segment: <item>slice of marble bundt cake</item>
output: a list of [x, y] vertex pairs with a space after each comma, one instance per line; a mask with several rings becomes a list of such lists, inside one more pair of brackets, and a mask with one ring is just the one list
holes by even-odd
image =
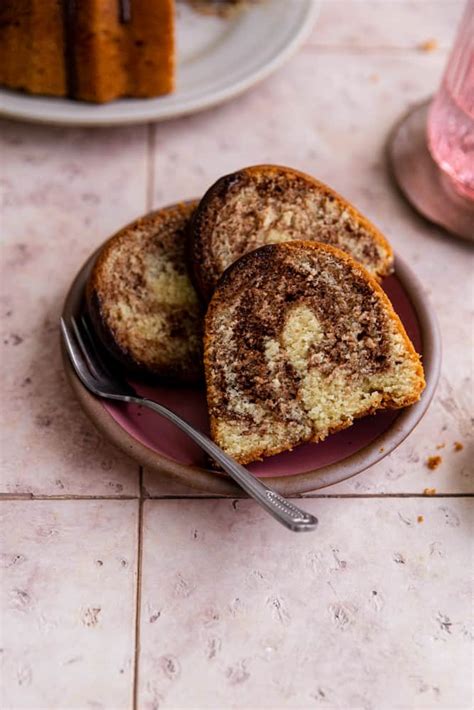
[[417, 401], [425, 385], [420, 359], [385, 293], [363, 267], [339, 249], [323, 244], [296, 241], [262, 247], [242, 257], [222, 277], [210, 303], [206, 317], [204, 359], [212, 437], [221, 447], [242, 464], [290, 449], [303, 442], [323, 440], [330, 433], [350, 426], [354, 419], [384, 408], [401, 408]]
[[131, 372], [189, 382], [202, 380], [202, 312], [196, 293], [188, 275], [186, 264], [186, 228], [195, 203], [179, 204], [153, 212], [127, 226], [110, 239], [101, 250], [90, 277], [86, 293], [88, 309], [95, 331], [106, 348]]
[[378, 279], [392, 272], [393, 251], [381, 233], [353, 207], [330, 188], [310, 176], [290, 168], [271, 165], [258, 165], [239, 170], [218, 180], [207, 192], [201, 201], [193, 219], [190, 237], [190, 246], [196, 285], [205, 300], [209, 300], [220, 276], [228, 266], [244, 254], [266, 244], [300, 240], [318, 241], [331, 244], [350, 254]]

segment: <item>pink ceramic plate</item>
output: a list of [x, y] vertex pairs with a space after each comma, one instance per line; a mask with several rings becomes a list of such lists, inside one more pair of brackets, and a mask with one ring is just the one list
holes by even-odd
[[[257, 476], [265, 477], [276, 490], [285, 495], [300, 494], [336, 483], [362, 471], [380, 460], [396, 448], [408, 435], [420, 420], [427, 409], [434, 393], [439, 375], [441, 352], [439, 331], [434, 317], [421, 286], [409, 268], [397, 257], [396, 262], [396, 274], [386, 279], [382, 285], [391, 300], [418, 352], [422, 353], [427, 386], [419, 403], [401, 411], [385, 411], [356, 421], [352, 427], [329, 437], [322, 443], [306, 445], [248, 466]], [[150, 411], [136, 406], [98, 400], [87, 391], [76, 377], [66, 356], [63, 351], [64, 366], [72, 386], [84, 409], [102, 432], [117, 445], [132, 456], [141, 464], [161, 474], [170, 475], [195, 488], [213, 494], [235, 494], [242, 491], [226, 476], [207, 469], [202, 451], [169, 423]], [[156, 400], [172, 409], [196, 426], [207, 432], [208, 422], [204, 391], [199, 389], [159, 386], [147, 386], [133, 381], [138, 392]], [[66, 299], [64, 310], [66, 316], [81, 309], [84, 286], [94, 259], [94, 254], [83, 267], [73, 283]]]

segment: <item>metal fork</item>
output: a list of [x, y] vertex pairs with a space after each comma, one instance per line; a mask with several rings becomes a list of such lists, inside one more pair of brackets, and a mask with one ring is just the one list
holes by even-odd
[[196, 429], [172, 411], [157, 402], [141, 396], [125, 381], [118, 378], [105, 363], [96, 344], [91, 330], [84, 316], [78, 321], [73, 317], [61, 319], [61, 329], [66, 349], [76, 374], [84, 386], [95, 396], [145, 406], [172, 422], [192, 439], [197, 445], [214, 459], [241, 487], [247, 494], [253, 498], [278, 521], [291, 530], [296, 532], [314, 530], [318, 523], [317, 518], [302, 510], [268, 487], [224, 452], [208, 437]]

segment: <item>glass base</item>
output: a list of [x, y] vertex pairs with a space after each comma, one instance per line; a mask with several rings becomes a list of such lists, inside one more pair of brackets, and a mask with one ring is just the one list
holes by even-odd
[[474, 241], [474, 201], [458, 193], [445, 173], [438, 167], [428, 150], [426, 142], [426, 124], [430, 99], [411, 109], [396, 125], [389, 137], [387, 147], [391, 170], [400, 189], [406, 198], [418, 212], [431, 221], [443, 227], [451, 233], [462, 238]]

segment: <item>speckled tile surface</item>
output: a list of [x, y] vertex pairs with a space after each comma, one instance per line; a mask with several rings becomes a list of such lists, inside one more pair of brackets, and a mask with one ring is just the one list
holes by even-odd
[[307, 500], [307, 508], [320, 517], [320, 530], [314, 534], [295, 536], [276, 525], [250, 501], [154, 501], [145, 503], [139, 690], [140, 708], [242, 708], [341, 708], [353, 710], [391, 710], [395, 708], [437, 708], [467, 710], [472, 705], [472, 675], [469, 653], [472, 630], [470, 624], [470, 584], [464, 572], [470, 565], [473, 501], [422, 499], [348, 500]]
[[61, 495], [137, 494], [138, 467], [102, 439], [81, 411], [65, 380], [60, 360], [58, 322], [67, 289], [76, 272], [91, 252], [111, 233], [146, 209], [146, 127], [107, 130], [87, 130], [52, 128], [2, 121], [0, 131], [1, 189], [2, 193], [1, 228], [3, 239], [1, 298], [1, 324], [2, 398], [9, 406], [2, 408], [2, 461], [1, 492], [10, 494]]
[[0, 706], [6, 710], [13, 708], [36, 710], [72, 708], [127, 708], [131, 704], [134, 665], [137, 529], [138, 503], [134, 501], [63, 501], [8, 501], [1, 504], [1, 592], [2, 602], [1, 633], [2, 637]]
[[[159, 710], [326, 708], [330, 710], [469, 710], [472, 706], [472, 612], [470, 608], [473, 516], [472, 367], [467, 340], [472, 315], [467, 290], [472, 268], [472, 249], [420, 219], [396, 192], [388, 175], [384, 153], [386, 137], [401, 113], [437, 88], [463, 0], [324, 0], [318, 22], [306, 44], [282, 70], [235, 101], [194, 116], [152, 126], [106, 129], [64, 129], [0, 121], [0, 227], [3, 243], [0, 290], [2, 424], [0, 490], [2, 520], [0, 642], [1, 706], [9, 710]], [[380, 464], [303, 502], [321, 520], [318, 532], [307, 536], [291, 535], [245, 500], [185, 500], [198, 493], [140, 468], [101, 437], [73, 399], [61, 369], [57, 323], [68, 284], [83, 261], [110, 233], [150, 208], [200, 194], [218, 177], [243, 165], [266, 161], [293, 165], [331, 184], [378, 224], [420, 277], [439, 317], [444, 349], [441, 383], [429, 411], [410, 438]], [[443, 459], [433, 472], [425, 464], [435, 454]], [[439, 496], [420, 497], [425, 488], [435, 488]]]
[[414, 49], [422, 52], [449, 48], [453, 40], [456, 27], [465, 4], [464, 0], [328, 0], [322, 3], [318, 23], [308, 43], [323, 47], [349, 47], [365, 51], [369, 48], [398, 49]]

